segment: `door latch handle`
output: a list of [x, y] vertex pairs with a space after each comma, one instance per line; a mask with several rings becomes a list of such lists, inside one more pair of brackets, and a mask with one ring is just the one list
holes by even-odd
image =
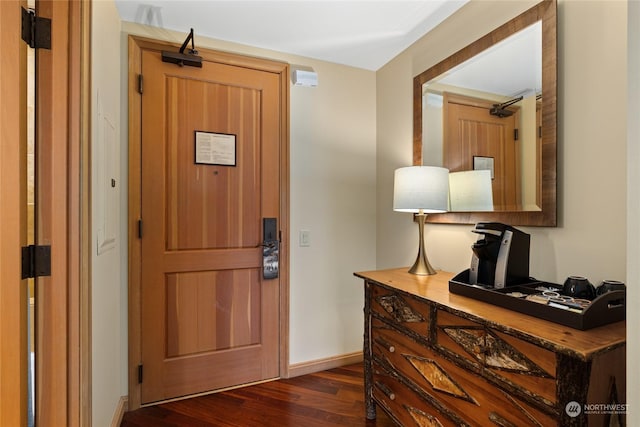
[[262, 245], [263, 251], [263, 279], [274, 279], [278, 277], [279, 273], [279, 245], [277, 227], [277, 218], [263, 218], [263, 241]]

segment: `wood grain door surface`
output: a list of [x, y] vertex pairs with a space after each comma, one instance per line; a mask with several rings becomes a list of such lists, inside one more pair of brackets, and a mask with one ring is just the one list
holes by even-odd
[[494, 158], [494, 177], [492, 183], [494, 210], [518, 210], [521, 205], [521, 194], [519, 178], [519, 146], [514, 137], [517, 114], [507, 117], [500, 118], [489, 114], [490, 103], [467, 102], [463, 97], [445, 95], [443, 108], [444, 118], [443, 140], [444, 138], [443, 165], [452, 172], [473, 170], [473, 156], [490, 157]]
[[[205, 61], [202, 68], [184, 67], [162, 62], [160, 52], [145, 49], [142, 53], [142, 74], [145, 82], [142, 100], [141, 195], [142, 236], [141, 247], [141, 350], [144, 373], [141, 389], [141, 403], [147, 403], [277, 377], [279, 373], [279, 279], [262, 279], [262, 218], [279, 218], [280, 93], [279, 76], [273, 73], [226, 64]], [[195, 163], [195, 131], [235, 135], [235, 166]]]

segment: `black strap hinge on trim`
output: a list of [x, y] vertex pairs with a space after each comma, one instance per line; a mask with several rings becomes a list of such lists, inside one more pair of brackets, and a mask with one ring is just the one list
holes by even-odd
[[22, 248], [22, 279], [31, 278], [50, 276], [51, 274], [51, 246], [42, 246], [30, 245]]
[[41, 48], [51, 50], [51, 19], [36, 16], [34, 11], [22, 8], [22, 39], [32, 48]]

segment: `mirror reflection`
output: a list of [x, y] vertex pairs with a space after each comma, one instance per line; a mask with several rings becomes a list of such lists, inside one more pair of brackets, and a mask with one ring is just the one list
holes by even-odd
[[[413, 78], [413, 165], [444, 165], [457, 174], [459, 183], [472, 182], [476, 186], [456, 190], [450, 181], [450, 187], [462, 196], [453, 195], [451, 212], [429, 215], [428, 222], [443, 223], [474, 224], [482, 220], [527, 226], [557, 226], [557, 220], [557, 65], [557, 0], [543, 0], [536, 5]], [[490, 175], [490, 188], [476, 189], [480, 183], [470, 177], [481, 175], [486, 170], [483, 180], [487, 182], [486, 173]], [[472, 64], [469, 71], [459, 71], [464, 63]], [[530, 45], [524, 41], [533, 35], [537, 41]], [[503, 59], [494, 56], [493, 50], [504, 52]], [[436, 111], [435, 115], [423, 112], [423, 108]], [[463, 83], [469, 80], [464, 74], [471, 76], [474, 83]], [[432, 144], [432, 139], [441, 143]]]
[[421, 85], [422, 87], [422, 164], [447, 167], [452, 173], [450, 211], [541, 211], [542, 89], [542, 22], [538, 21]]

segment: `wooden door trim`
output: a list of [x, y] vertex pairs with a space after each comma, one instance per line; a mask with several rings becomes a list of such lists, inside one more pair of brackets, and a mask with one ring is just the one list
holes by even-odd
[[[133, 36], [129, 36], [128, 49], [129, 66], [128, 75], [129, 171], [128, 199], [129, 269], [128, 309], [129, 319], [129, 365], [128, 369], [129, 385], [129, 410], [139, 408], [141, 404], [141, 388], [138, 382], [138, 368], [141, 358], [141, 255], [141, 241], [138, 237], [138, 221], [141, 216], [140, 210], [141, 192], [141, 96], [138, 90], [138, 77], [142, 72], [141, 60], [142, 50], [160, 50], [178, 49], [181, 45]], [[280, 320], [279, 369], [281, 377], [288, 377], [289, 371], [289, 202], [289, 65], [282, 62], [199, 48], [199, 54], [204, 60], [276, 73], [279, 77], [281, 94], [280, 121], [280, 217], [282, 236], [280, 252]]]
[[54, 425], [91, 426], [91, 330], [90, 267], [91, 249], [90, 212], [90, 49], [91, 1], [69, 1], [37, 0], [36, 7], [39, 15], [52, 19], [52, 50], [38, 50], [38, 79], [36, 136], [46, 151], [38, 157], [38, 186], [45, 185], [37, 201], [50, 219], [40, 224], [36, 233], [37, 244], [52, 244], [52, 277], [39, 278], [39, 296], [48, 302], [39, 309], [38, 338], [44, 356], [39, 363], [36, 373], [42, 383], [35, 389], [40, 406], [36, 408], [36, 422]]
[[[55, 279], [59, 293], [65, 296], [64, 306], [53, 308], [61, 321], [54, 338], [62, 343], [64, 358], [56, 355], [54, 368], [66, 373], [59, 387], [48, 391], [47, 412], [57, 414], [46, 421], [50, 424], [73, 426], [91, 426], [90, 338], [90, 300], [87, 293], [90, 287], [87, 258], [90, 252], [88, 168], [90, 85], [88, 78], [90, 65], [89, 35], [90, 31], [90, 1], [54, 3], [52, 27], [57, 80], [49, 84], [65, 82], [65, 93], [50, 106], [56, 110], [57, 125], [65, 131], [52, 133], [51, 137], [61, 154], [56, 159], [63, 159], [64, 165], [56, 165], [56, 170], [67, 172], [53, 174], [64, 201], [55, 221], [66, 224], [68, 233], [56, 236], [56, 267], [61, 277]], [[24, 426], [27, 420], [26, 383], [27, 358], [21, 356], [21, 351], [26, 351], [27, 286], [20, 281], [21, 267], [19, 247], [26, 244], [26, 229], [21, 231], [20, 218], [27, 205], [14, 181], [26, 182], [26, 96], [20, 100], [20, 91], [26, 92], [26, 46], [20, 39], [20, 7], [26, 7], [26, 1], [0, 1], [0, 19], [3, 30], [0, 35], [3, 56], [7, 61], [0, 71], [0, 90], [4, 107], [0, 116], [0, 181], [7, 185], [0, 185], [0, 337], [0, 425]], [[52, 119], [52, 111], [41, 112], [43, 121]]]
[[69, 147], [69, 228], [71, 232], [69, 247], [69, 310], [70, 314], [69, 329], [69, 384], [68, 401], [70, 426], [92, 426], [92, 373], [91, 274], [92, 243], [91, 236], [91, 97], [91, 32], [92, 2], [88, 0], [70, 3], [70, 85], [69, 126], [70, 130]]
[[[52, 20], [51, 50], [36, 49], [36, 65], [35, 136], [35, 214], [35, 245], [51, 245], [51, 276], [35, 278], [36, 305], [35, 320], [36, 337], [35, 376], [36, 380], [35, 398], [36, 402], [35, 421], [36, 425], [48, 423], [55, 425], [68, 425], [67, 397], [69, 392], [68, 341], [69, 304], [67, 300], [68, 246], [70, 233], [66, 221], [69, 208], [62, 203], [67, 197], [68, 174], [55, 173], [56, 169], [67, 170], [67, 139], [69, 135], [69, 126], [60, 126], [61, 122], [68, 125], [70, 117], [67, 108], [59, 108], [57, 103], [69, 94], [69, 81], [68, 77], [69, 53], [65, 48], [69, 40], [68, 3], [45, 0], [36, 0], [37, 15]], [[60, 213], [64, 219], [60, 222]]]
[[0, 341], [0, 425], [24, 426], [27, 420], [27, 360], [25, 356], [27, 349], [27, 285], [21, 278], [20, 247], [25, 245], [27, 240], [26, 229], [26, 200], [26, 133], [27, 54], [25, 45], [20, 41], [20, 7], [26, 7], [26, 1], [2, 1], [0, 5], [0, 45], [3, 55], [0, 70], [0, 93], [2, 97], [2, 110], [0, 116]]

